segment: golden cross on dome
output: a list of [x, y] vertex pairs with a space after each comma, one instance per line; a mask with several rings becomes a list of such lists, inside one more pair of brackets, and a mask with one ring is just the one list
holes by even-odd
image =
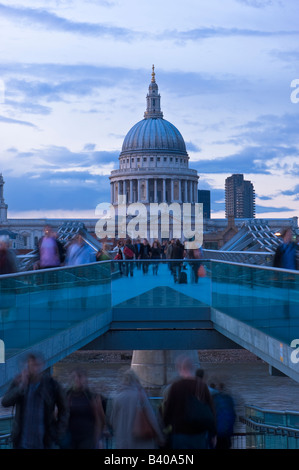
[[155, 83], [155, 78], [154, 65], [152, 67], [152, 77], [151, 82], [154, 83]]

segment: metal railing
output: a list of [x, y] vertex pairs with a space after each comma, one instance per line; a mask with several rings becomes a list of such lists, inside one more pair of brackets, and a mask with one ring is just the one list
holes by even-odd
[[211, 250], [203, 249], [204, 258], [212, 260], [219, 260], [231, 262], [237, 262], [245, 264], [252, 264], [260, 266], [272, 266], [273, 262], [274, 253], [266, 252], [261, 252], [239, 251], [231, 251]]

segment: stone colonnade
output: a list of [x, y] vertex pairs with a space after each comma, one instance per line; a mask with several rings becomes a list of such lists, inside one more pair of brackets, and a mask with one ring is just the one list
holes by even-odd
[[193, 203], [197, 202], [197, 181], [186, 178], [153, 177], [137, 178], [132, 177], [130, 178], [111, 182], [111, 204], [118, 204], [118, 196], [126, 196], [126, 202], [129, 203], [139, 202], [150, 203], [169, 203], [173, 202], [184, 203]]

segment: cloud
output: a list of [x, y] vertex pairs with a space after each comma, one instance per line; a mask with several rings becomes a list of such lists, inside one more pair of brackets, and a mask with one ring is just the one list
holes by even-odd
[[272, 197], [268, 196], [260, 196], [256, 194], [256, 196], [258, 199], [267, 201], [268, 200], [272, 200]]
[[295, 210], [287, 207], [272, 207], [256, 205], [255, 207], [256, 211], [256, 213], [263, 213], [280, 212], [278, 213], [287, 212], [292, 212]]
[[293, 189], [282, 191], [282, 194], [288, 196], [296, 196], [295, 198], [296, 200], [299, 199], [299, 184], [297, 184]]
[[[299, 144], [299, 135], [298, 131], [299, 127], [299, 113], [286, 113], [282, 115], [274, 115], [272, 114], [259, 116], [256, 120], [248, 122], [240, 126], [236, 127], [238, 134], [230, 139], [230, 142], [238, 145], [246, 143], [252, 143], [264, 146], [270, 146], [270, 148], [281, 148], [289, 146], [291, 144]], [[291, 154], [298, 152], [298, 150], [294, 148], [293, 149], [289, 148]]]
[[185, 142], [187, 151], [194, 152], [199, 152], [201, 151], [200, 147], [199, 147], [195, 144], [191, 142]]
[[[266, 31], [241, 28], [227, 28], [215, 26], [198, 28], [185, 31], [171, 30], [166, 30], [159, 34], [155, 35], [149, 32], [145, 32], [134, 31], [124, 28], [97, 23], [83, 22], [71, 20], [57, 15], [44, 9], [16, 6], [10, 6], [0, 3], [0, 15], [13, 21], [26, 23], [31, 27], [35, 25], [49, 30], [95, 37], [103, 36], [112, 38], [115, 40], [121, 40], [129, 42], [133, 40], [148, 39], [179, 41], [184, 41], [189, 40], [194, 41], [217, 37], [237, 37], [239, 36], [254, 37], [290, 36], [299, 34], [299, 30], [284, 30]], [[257, 0], [253, 3], [257, 5], [262, 3]]]
[[0, 122], [2, 122], [8, 124], [14, 124], [26, 126], [35, 128], [38, 126], [36, 126], [32, 123], [27, 121], [19, 120], [11, 118], [10, 118], [3, 116], [0, 115]]
[[14, 109], [22, 112], [26, 114], [35, 114], [48, 115], [50, 114], [52, 110], [50, 107], [35, 103], [31, 101], [20, 101], [20, 102], [13, 100], [6, 99], [5, 102], [5, 106], [8, 106]]
[[291, 36], [295, 36], [299, 35], [299, 30], [275, 30], [271, 31], [240, 28], [235, 27], [231, 28], [217, 27], [205, 27], [184, 31], [179, 31], [175, 30], [165, 31], [158, 36], [158, 39], [163, 40], [169, 39], [173, 40], [182, 41], [195, 41], [202, 40], [210, 38], [253, 37], [268, 37]]
[[220, 158], [208, 159], [202, 159], [195, 162], [190, 160], [190, 167], [196, 169], [199, 174], [210, 173], [247, 173], [270, 174], [271, 172], [266, 160], [271, 159], [277, 156], [276, 153], [270, 153], [269, 149], [264, 149], [257, 147], [246, 147], [235, 154]]
[[113, 26], [108, 26], [96, 23], [80, 22], [73, 21], [55, 14], [44, 9], [15, 6], [11, 6], [0, 4], [0, 14], [6, 18], [15, 21], [19, 23], [21, 21], [27, 23], [31, 28], [34, 24], [52, 31], [56, 31], [80, 34], [80, 35], [97, 37], [100, 36], [105, 36], [112, 37], [116, 40], [119, 39], [127, 41], [143, 36], [140, 33], [131, 31], [125, 28], [121, 28]]
[[83, 151], [79, 152], [74, 152], [64, 146], [46, 146], [26, 152], [22, 152], [15, 148], [7, 149], [11, 152], [15, 154], [14, 157], [16, 159], [28, 157], [32, 158], [32, 162], [34, 163], [32, 174], [33, 175], [42, 169], [46, 169], [49, 171], [64, 171], [68, 168], [73, 167], [76, 171], [89, 168], [90, 169], [95, 166], [100, 170], [103, 167], [109, 164], [114, 167], [118, 162], [119, 152], [117, 151], [103, 151], [91, 150], [95, 144], [86, 144]]
[[92, 210], [96, 208], [97, 204], [103, 201], [110, 201], [110, 184], [107, 176], [98, 176], [93, 178], [88, 172], [82, 172], [80, 175], [70, 171], [65, 174], [46, 172], [41, 173], [38, 175], [30, 173], [22, 175], [21, 177], [13, 177], [8, 174], [5, 178], [5, 200], [8, 202], [9, 210], [16, 211], [20, 211], [37, 210], [41, 211], [54, 210]]
[[269, 6], [271, 6], [275, 3], [281, 4], [280, 3], [280, 1], [268, 0], [235, 0], [239, 3], [249, 7], [258, 8], [265, 8]]

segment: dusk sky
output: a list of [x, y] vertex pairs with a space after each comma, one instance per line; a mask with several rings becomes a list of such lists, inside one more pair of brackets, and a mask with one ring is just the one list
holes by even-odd
[[256, 217], [262, 218], [299, 216], [299, 0], [108, 0], [0, 0], [0, 169], [5, 181], [4, 193], [9, 218], [21, 217], [94, 217], [97, 204], [110, 201], [110, 171], [118, 167], [118, 159], [124, 138], [132, 126], [143, 118], [152, 68], [154, 63], [164, 117], [179, 129], [186, 143], [190, 164], [199, 174], [199, 189], [211, 189], [213, 218], [224, 218], [224, 179], [234, 173], [243, 173], [245, 178], [252, 181], [256, 192]]

